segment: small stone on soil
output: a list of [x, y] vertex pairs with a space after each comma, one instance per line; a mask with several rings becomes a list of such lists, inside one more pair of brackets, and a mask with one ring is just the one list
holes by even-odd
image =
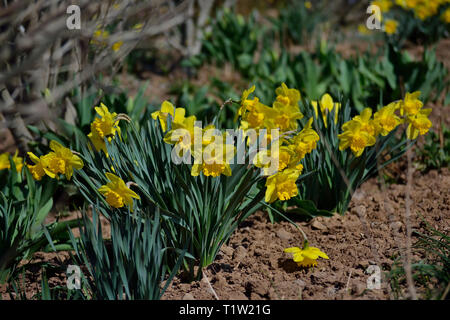
[[318, 230], [324, 231], [327, 230], [327, 227], [318, 221], [316, 219], [311, 225], [312, 228]]
[[238, 246], [235, 250], [233, 254], [233, 259], [236, 259], [237, 261], [238, 262], [242, 262], [240, 261], [244, 260], [247, 255], [247, 250], [242, 246]]
[[366, 284], [359, 282], [357, 283], [353, 283], [352, 286], [352, 293], [356, 295], [362, 295], [366, 289]]
[[277, 235], [280, 239], [284, 240], [288, 240], [292, 238], [292, 234], [283, 229], [281, 229], [277, 231]]
[[195, 300], [195, 299], [192, 294], [188, 293], [186, 293], [182, 298], [182, 300]]
[[231, 257], [233, 254], [233, 249], [231, 247], [224, 245], [223, 245], [221, 249], [222, 253], [227, 256]]

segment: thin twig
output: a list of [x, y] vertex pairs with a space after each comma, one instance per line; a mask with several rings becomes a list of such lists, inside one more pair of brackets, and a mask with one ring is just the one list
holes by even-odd
[[208, 284], [209, 288], [214, 296], [216, 300], [220, 300], [218, 296], [212, 286], [206, 274], [207, 272], [205, 268], [203, 268], [202, 271], [203, 276], [203, 280]]
[[346, 285], [345, 292], [348, 292], [348, 288], [350, 280], [352, 274], [352, 270], [350, 270], [350, 271]]
[[411, 149], [407, 149], [407, 154], [408, 167], [407, 176], [406, 195], [405, 204], [405, 215], [406, 237], [406, 253], [404, 261], [404, 266], [408, 288], [412, 300], [417, 300], [417, 293], [414, 285], [414, 281], [412, 275], [412, 270], [411, 263], [412, 265], [411, 256], [411, 237], [412, 233], [411, 222], [411, 195], [412, 173], [412, 160]]

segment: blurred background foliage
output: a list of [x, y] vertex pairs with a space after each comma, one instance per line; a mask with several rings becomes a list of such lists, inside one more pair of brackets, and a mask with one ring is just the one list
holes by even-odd
[[[0, 151], [12, 150], [15, 141], [21, 152], [28, 151], [39, 132], [53, 130], [70, 138], [75, 130], [69, 124], [86, 133], [94, 114], [92, 106], [125, 95], [129, 98], [126, 111], [134, 113], [134, 117], [142, 117], [148, 107], [155, 110], [165, 98], [169, 98], [201, 119], [211, 120], [226, 99], [236, 99], [245, 88], [256, 83], [256, 94], [266, 103], [273, 100], [274, 88], [282, 82], [299, 89], [305, 98], [317, 101], [326, 91], [336, 97], [342, 95], [350, 100], [355, 113], [378, 104], [381, 91], [384, 103], [398, 99], [406, 92], [421, 90], [424, 102], [437, 102], [444, 94], [449, 102], [447, 69], [437, 58], [433, 46], [439, 39], [448, 37], [449, 24], [441, 18], [447, 7], [444, 3], [437, 13], [423, 21], [414, 16], [415, 12], [395, 5], [383, 13], [384, 20], [396, 18], [399, 22], [396, 34], [390, 35], [383, 31], [357, 28], [369, 18], [366, 9], [370, 2], [349, 0], [325, 1], [284, 0], [280, 1], [199, 0], [138, 2], [134, 1], [105, 1], [99, 4], [80, 1], [83, 25], [80, 31], [61, 30], [67, 16], [64, 10], [65, 1], [54, 1], [32, 8], [42, 13], [38, 18], [29, 8], [25, 14], [19, 15], [24, 3], [8, 0], [4, 6], [3, 36], [5, 43], [19, 44], [2, 46], [0, 83], [2, 94], [0, 101], [0, 130], [13, 136], [0, 146]], [[219, 121], [226, 127], [231, 127], [232, 110], [226, 110]], [[400, 49], [417, 43], [424, 45], [421, 54]], [[37, 29], [52, 14], [58, 18], [48, 29]], [[413, 33], [405, 33], [401, 28], [421, 29], [424, 41]], [[125, 112], [122, 102], [108, 106], [117, 112]], [[134, 109], [133, 97], [145, 97], [148, 103], [142, 102]], [[141, 80], [147, 80], [147, 86], [141, 91]], [[6, 32], [12, 28], [21, 29], [19, 33]], [[54, 36], [40, 41], [47, 33]], [[420, 28], [418, 20], [428, 27]], [[402, 42], [394, 37], [403, 36]]]

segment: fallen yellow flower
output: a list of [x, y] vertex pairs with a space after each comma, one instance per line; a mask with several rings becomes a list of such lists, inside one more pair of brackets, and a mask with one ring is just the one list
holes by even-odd
[[293, 259], [299, 266], [304, 267], [313, 267], [318, 265], [316, 260], [320, 257], [326, 259], [330, 259], [327, 255], [319, 249], [315, 247], [311, 247], [306, 243], [302, 250], [298, 247], [294, 247], [286, 248], [284, 252], [293, 254]]

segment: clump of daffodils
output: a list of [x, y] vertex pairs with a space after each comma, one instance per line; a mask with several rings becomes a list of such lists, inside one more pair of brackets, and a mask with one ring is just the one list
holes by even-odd
[[[224, 134], [213, 125], [211, 124], [203, 128], [195, 126], [196, 118], [195, 116], [186, 117], [186, 110], [183, 108], [176, 108], [168, 101], [164, 101], [159, 110], [152, 113], [152, 118], [159, 121], [162, 129], [165, 133], [164, 140], [167, 144], [173, 145], [175, 153], [181, 158], [186, 157], [193, 157], [194, 161], [191, 171], [191, 176], [197, 176], [202, 172], [205, 176], [218, 177], [221, 175], [232, 176], [231, 168], [229, 164], [235, 153], [235, 148], [231, 144], [227, 144], [226, 134]], [[198, 137], [199, 141], [194, 141]]]
[[426, 20], [426, 19], [435, 15], [439, 12], [439, 7], [449, 2], [448, 0], [435, 0], [431, 1], [427, 0], [417, 0], [413, 1], [409, 0], [396, 0], [396, 4], [402, 7], [407, 10], [412, 10], [417, 18], [421, 20]]
[[[370, 3], [376, 6], [380, 9], [375, 11], [375, 16], [378, 22], [382, 22], [382, 30], [390, 37], [395, 36], [397, 41], [402, 41], [403, 37], [407, 37], [411, 35], [425, 37], [425, 40], [437, 37], [445, 36], [445, 25], [450, 24], [450, 0], [377, 0]], [[414, 26], [414, 28], [417, 32], [410, 33], [410, 26]]]
[[370, 3], [379, 7], [382, 13], [388, 12], [395, 6], [399, 7], [407, 11], [412, 11], [417, 18], [421, 20], [425, 20], [429, 18], [438, 14], [441, 6], [444, 6], [450, 2], [447, 0], [398, 0], [377, 0]]
[[423, 103], [419, 100], [420, 92], [419, 91], [412, 93], [407, 93], [403, 100], [393, 102], [382, 108], [373, 114], [372, 108], [365, 108], [360, 115], [356, 116], [351, 120], [343, 124], [342, 129], [344, 132], [338, 135], [340, 141], [339, 149], [343, 150], [350, 148], [354, 155], [357, 157], [361, 156], [365, 148], [375, 145], [378, 135], [385, 136], [397, 128], [398, 125], [405, 123], [408, 125], [406, 132], [407, 138], [412, 140], [427, 133], [432, 125], [428, 117], [431, 112], [429, 108], [423, 109]]
[[[255, 85], [242, 93], [235, 119], [240, 119], [239, 128], [248, 139], [249, 144], [255, 145], [259, 137], [264, 139], [267, 144], [278, 144], [279, 148], [264, 149], [256, 154], [252, 161], [255, 166], [261, 168], [264, 174], [267, 175], [265, 200], [269, 203], [279, 200], [287, 200], [297, 195], [298, 191], [296, 183], [303, 169], [301, 160], [315, 148], [320, 136], [312, 129], [313, 118], [309, 119], [303, 128], [299, 128], [299, 120], [304, 117], [299, 107], [301, 96], [299, 90], [288, 88], [284, 83], [276, 89], [276, 98], [271, 107], [260, 101], [258, 97], [249, 97], [255, 91]], [[209, 125], [204, 128], [195, 126], [196, 116], [185, 117], [186, 112], [184, 108], [175, 108], [169, 101], [164, 101], [159, 110], [152, 113], [152, 118], [160, 123], [162, 129], [165, 133], [164, 141], [174, 146], [174, 152], [181, 157], [186, 154], [193, 157], [194, 161], [191, 171], [191, 176], [197, 176], [201, 173], [206, 176], [215, 177], [222, 175], [232, 176], [230, 161], [234, 156], [236, 151], [234, 146], [229, 143], [226, 133], [222, 133], [213, 125]], [[274, 129], [278, 133], [276, 137], [271, 135]], [[199, 141], [194, 141], [196, 137], [201, 137]]]
[[252, 86], [249, 90], [245, 90], [241, 98], [241, 105], [237, 113], [236, 117], [241, 117], [241, 128], [245, 130], [250, 129], [255, 129], [257, 130], [264, 129], [268, 130], [273, 129], [278, 129], [282, 132], [293, 130], [297, 130], [298, 126], [298, 120], [302, 119], [303, 115], [300, 111], [298, 104], [301, 98], [300, 92], [298, 90], [289, 88], [283, 83], [276, 91], [277, 96], [271, 107], [267, 106], [260, 102], [258, 97], [249, 100], [249, 95], [254, 92], [256, 86]]
[[[301, 160], [315, 148], [319, 139], [318, 134], [311, 128], [313, 119], [314, 118], [310, 118], [305, 126], [299, 131], [299, 124], [298, 120], [302, 119], [303, 115], [300, 110], [299, 103], [301, 96], [299, 90], [287, 87], [283, 82], [280, 87], [276, 89], [277, 96], [271, 107], [267, 106], [260, 102], [258, 97], [249, 100], [249, 95], [255, 90], [254, 86], [249, 89], [244, 91], [241, 98], [240, 107], [237, 112], [236, 118], [241, 117], [240, 127], [244, 132], [251, 129], [256, 130], [259, 136], [259, 131], [263, 129], [268, 132], [274, 129], [279, 129], [279, 147], [276, 154], [269, 154], [271, 150], [261, 151], [255, 156], [254, 164], [258, 167], [263, 168], [264, 173], [268, 174], [267, 168], [271, 167], [274, 158], [278, 163], [278, 167], [275, 173], [271, 173], [267, 179], [265, 184], [266, 188], [265, 201], [271, 203], [277, 200], [287, 200], [298, 195], [298, 189], [296, 183], [303, 169]], [[270, 134], [267, 134], [267, 141], [274, 143]], [[263, 158], [268, 158], [270, 155], [271, 161], [264, 161]]]
[[325, 259], [330, 259], [327, 255], [318, 248], [309, 246], [306, 240], [302, 248], [296, 247], [285, 248], [284, 252], [288, 253], [292, 253], [292, 257], [294, 262], [296, 262], [298, 266], [306, 268], [313, 267], [317, 266], [317, 260], [319, 257]]
[[47, 175], [49, 177], [58, 179], [60, 174], [64, 175], [69, 180], [71, 179], [74, 169], [82, 169], [84, 164], [81, 158], [69, 149], [63, 146], [56, 141], [52, 140], [50, 143], [50, 148], [52, 151], [45, 155], [38, 157], [31, 152], [28, 152], [28, 155], [33, 163], [34, 164], [27, 164], [27, 166], [32, 175], [35, 180], [41, 180], [43, 176]]

